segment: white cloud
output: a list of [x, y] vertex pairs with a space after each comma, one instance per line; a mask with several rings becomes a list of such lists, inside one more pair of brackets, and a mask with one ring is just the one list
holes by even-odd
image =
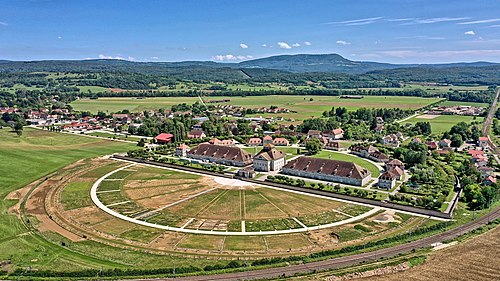
[[446, 17], [438, 17], [440, 18], [419, 19], [414, 22], [421, 24], [428, 24], [444, 22], [455, 21], [466, 20], [470, 18], [466, 17], [458, 17], [454, 18]]
[[298, 47], [302, 46], [298, 43], [295, 43], [291, 45], [294, 47]]
[[487, 23], [496, 22], [500, 21], [500, 18], [496, 18], [498, 19], [491, 19], [481, 20], [465, 22], [458, 23], [458, 24], [465, 25], [474, 24], [478, 24]]
[[254, 56], [250, 56], [236, 55], [229, 54], [227, 55], [217, 55], [212, 57], [212, 60], [217, 61], [235, 61], [248, 59], [252, 59], [253, 57]]
[[305, 40], [304, 45], [309, 46], [311, 45], [311, 42], [307, 41], [306, 42]]
[[151, 58], [151, 59], [156, 60], [160, 59], [158, 58], [160, 57], [154, 56], [152, 57]]
[[343, 45], [349, 45], [352, 43], [342, 40], [338, 40], [337, 39], [336, 44]]
[[241, 43], [239, 44], [240, 48], [245, 49], [247, 49], [249, 46], [243, 43]]
[[382, 51], [371, 54], [365, 54], [372, 56], [385, 56], [403, 58], [416, 58], [420, 59], [427, 58], [439, 58], [454, 59], [459, 58], [465, 56], [471, 56], [475, 57], [484, 56], [500, 56], [500, 49], [478, 49], [476, 50], [455, 50], [433, 51], [427, 52], [407, 50]]
[[133, 61], [137, 60], [133, 57], [129, 56], [125, 58], [126, 57], [118, 56], [108, 56], [103, 54], [99, 54], [98, 58], [101, 59], [107, 59], [124, 60]]
[[468, 35], [475, 35], [475, 32], [471, 30], [472, 31], [467, 31], [463, 34]]
[[324, 24], [342, 24], [348, 26], [364, 25], [374, 23], [384, 18], [382, 17], [373, 17], [371, 18], [365, 18], [361, 19], [349, 20], [337, 22], [329, 22]]
[[267, 47], [267, 44], [263, 44], [260, 46], [264, 47]]
[[292, 48], [288, 43], [284, 42], [279, 42], [276, 44], [280, 47], [278, 48], [285, 49], [290, 49]]
[[60, 39], [64, 38], [61, 36], [56, 37], [59, 39]]

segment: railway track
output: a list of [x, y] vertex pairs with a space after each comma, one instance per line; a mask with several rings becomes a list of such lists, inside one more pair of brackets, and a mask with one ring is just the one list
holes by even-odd
[[[174, 280], [195, 281], [226, 280], [250, 280], [267, 279], [291, 276], [299, 274], [305, 274], [357, 265], [363, 263], [376, 261], [381, 258], [386, 258], [410, 252], [414, 249], [418, 249], [431, 246], [432, 244], [446, 241], [460, 236], [487, 224], [490, 221], [500, 218], [500, 208], [497, 208], [488, 214], [478, 219], [453, 229], [421, 239], [407, 243], [370, 252], [352, 255], [303, 264], [249, 271], [211, 275], [179, 277]], [[175, 278], [158, 278], [154, 279], [132, 279], [135, 281], [150, 281], [154, 280], [158, 281], [171, 280]]]

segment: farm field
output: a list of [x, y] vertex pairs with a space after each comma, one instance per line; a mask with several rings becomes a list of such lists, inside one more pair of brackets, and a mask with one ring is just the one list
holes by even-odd
[[453, 126], [458, 123], [463, 122], [470, 123], [474, 121], [483, 122], [483, 117], [466, 116], [452, 115], [438, 115], [432, 118], [419, 118], [420, 116], [415, 117], [403, 122], [405, 123], [414, 124], [418, 122], [430, 122], [433, 134], [439, 134], [443, 132], [448, 131]]
[[470, 106], [481, 107], [485, 108], [489, 106], [489, 104], [488, 103], [470, 102], [455, 101], [451, 101], [447, 100], [439, 104], [441, 106], [460, 106], [458, 105], [465, 106]]
[[[331, 109], [331, 107], [345, 107], [349, 110], [355, 110], [362, 107], [373, 108], [392, 108], [417, 109], [441, 100], [442, 99], [436, 98], [406, 97], [390, 96], [392, 97], [380, 96], [366, 96], [362, 99], [342, 99], [336, 96], [292, 96], [259, 96], [237, 97], [206, 97], [205, 100], [214, 99], [222, 99], [227, 98], [231, 100], [228, 104], [236, 105], [250, 108], [267, 107], [273, 105], [286, 108], [298, 113], [270, 114], [263, 114], [266, 116], [281, 116], [285, 118], [304, 119], [312, 116], [316, 117], [321, 116], [322, 112]], [[181, 103], [193, 103], [199, 100], [197, 97], [161, 97], [157, 98], [147, 98], [143, 99], [131, 98], [100, 98], [96, 100], [86, 99], [77, 100], [71, 104], [75, 110], [96, 112], [100, 111], [109, 112], [114, 112], [126, 109], [133, 111], [139, 111], [151, 109], [169, 108], [173, 105]]]

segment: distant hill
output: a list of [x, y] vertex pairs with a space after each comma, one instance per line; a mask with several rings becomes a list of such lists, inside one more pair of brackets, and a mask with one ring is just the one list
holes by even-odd
[[435, 68], [462, 67], [480, 67], [485, 66], [500, 65], [495, 63], [485, 62], [461, 63], [439, 64], [396, 64], [362, 61], [353, 61], [345, 58], [337, 54], [300, 54], [296, 55], [286, 55], [274, 56], [241, 62], [237, 65], [244, 68], [256, 68], [273, 69], [285, 71], [302, 73], [303, 72], [332, 72], [354, 74], [359, 74], [379, 70], [416, 67]]

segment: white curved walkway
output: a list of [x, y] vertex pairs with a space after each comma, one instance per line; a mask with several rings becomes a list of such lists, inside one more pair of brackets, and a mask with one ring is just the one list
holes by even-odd
[[304, 232], [332, 227], [354, 222], [370, 216], [382, 209], [376, 207], [369, 211], [355, 217], [352, 217], [348, 219], [332, 223], [310, 227], [305, 227], [293, 229], [269, 231], [249, 232], [221, 231], [198, 230], [194, 229], [189, 229], [156, 224], [129, 217], [119, 213], [109, 208], [100, 201], [97, 195], [97, 190], [102, 181], [111, 175], [121, 170], [134, 166], [136, 164], [131, 164], [112, 171], [98, 179], [93, 185], [90, 192], [91, 199], [94, 203], [98, 207], [107, 213], [113, 216], [121, 219], [127, 221], [144, 226], [160, 229], [179, 232], [195, 234], [221, 235], [242, 236], [266, 235], [287, 234]]

